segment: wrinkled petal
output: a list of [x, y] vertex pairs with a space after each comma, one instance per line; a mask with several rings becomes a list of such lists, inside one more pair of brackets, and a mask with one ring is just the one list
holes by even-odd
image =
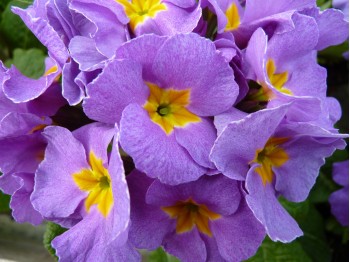
[[205, 169], [196, 164], [189, 154], [176, 141], [174, 134], [167, 135], [159, 126], [151, 121], [146, 111], [136, 104], [130, 104], [124, 111], [120, 126], [120, 142], [123, 149], [133, 158], [136, 168], [144, 172], [149, 176], [154, 178], [158, 177], [162, 182], [170, 184], [177, 184], [195, 180], [205, 173]]

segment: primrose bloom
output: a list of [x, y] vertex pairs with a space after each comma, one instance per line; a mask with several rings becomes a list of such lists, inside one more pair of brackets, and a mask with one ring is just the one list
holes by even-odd
[[[114, 128], [98, 123], [94, 123], [83, 127], [71, 133], [67, 129], [60, 127], [47, 127], [43, 134], [49, 142], [45, 154], [45, 158], [36, 172], [35, 187], [31, 200], [35, 208], [47, 219], [58, 223], [65, 227], [71, 228], [66, 232], [55, 238], [52, 243], [58, 257], [63, 261], [122, 261], [128, 254], [130, 261], [138, 260], [138, 253], [126, 242], [129, 223], [129, 195], [124, 175], [124, 170], [118, 150], [118, 131]], [[114, 135], [110, 156], [106, 150]]]
[[283, 208], [276, 199], [281, 195], [290, 201], [297, 202], [304, 201], [315, 182], [320, 168], [324, 163], [324, 158], [330, 156], [335, 150], [344, 148], [345, 144], [341, 138], [346, 136], [332, 133], [315, 125], [307, 123], [291, 123], [285, 120], [290, 104], [276, 108], [262, 110], [244, 117], [244, 113], [234, 109], [228, 114], [216, 117], [216, 125], [221, 132], [211, 152], [211, 158], [219, 170], [225, 175], [233, 179], [245, 181], [245, 186], [248, 192], [246, 199], [249, 206], [259, 221], [264, 225], [269, 236], [273, 241], [289, 242], [303, 234], [295, 221]]
[[254, 31], [259, 27], [268, 30], [268, 34], [270, 35], [277, 32], [280, 33], [293, 29], [293, 24], [291, 17], [296, 11], [311, 7], [315, 7], [315, 0], [298, 0], [292, 1], [282, 0], [278, 1], [270, 0], [265, 1], [255, 0], [246, 1], [245, 5], [243, 7], [238, 0], [208, 0], [203, 2], [208, 4], [209, 8], [217, 15], [218, 29], [218, 33], [230, 32], [235, 36], [236, 42], [240, 47], [245, 47]]
[[[78, 47], [82, 48], [87, 46], [87, 49], [79, 51], [90, 55], [84, 58], [90, 62], [93, 58], [97, 64], [96, 60], [111, 57], [114, 53], [115, 49], [127, 39], [125, 28], [127, 18], [124, 14], [122, 8], [113, 0], [102, 1], [90, 0], [76, 0], [72, 1], [64, 0], [46, 0], [42, 1], [36, 0], [33, 4], [26, 9], [16, 8], [12, 9], [15, 14], [19, 15], [27, 26], [48, 49], [50, 56], [54, 58], [62, 68], [70, 56], [74, 57], [79, 55]], [[95, 8], [98, 3], [98, 9]], [[111, 46], [115, 46], [114, 50]]]
[[[34, 209], [30, 201], [30, 196], [33, 190], [34, 182], [34, 174], [39, 164], [43, 160], [45, 148], [47, 143], [41, 133], [44, 128], [53, 122], [48, 116], [53, 116], [60, 107], [66, 103], [61, 94], [61, 90], [57, 80], [52, 77], [60, 75], [56, 72], [50, 72], [58, 69], [50, 57], [46, 61], [47, 74], [37, 80], [30, 79], [24, 76], [14, 67], [8, 69], [0, 63], [0, 159], [0, 169], [3, 174], [0, 178], [0, 187], [3, 192], [12, 195], [10, 206], [12, 210], [12, 215], [16, 221], [20, 223], [27, 222], [37, 225], [41, 223], [43, 219], [41, 215]], [[26, 96], [31, 98], [33, 93], [36, 98], [32, 99], [27, 102], [19, 103]], [[9, 94], [12, 100], [7, 97]]]
[[[77, 0], [73, 1], [61, 0], [36, 0], [33, 4], [26, 9], [15, 7], [11, 9], [15, 14], [19, 15], [27, 26], [48, 50], [49, 56], [57, 62], [58, 73], [63, 72], [62, 81], [62, 94], [72, 106], [80, 103], [85, 94], [85, 86], [88, 82], [92, 81], [98, 72], [104, 65], [106, 61], [114, 55], [116, 49], [129, 38], [126, 27], [127, 19], [122, 7], [113, 0], [102, 1], [90, 0]], [[32, 89], [25, 86], [22, 92], [25, 99], [30, 95], [35, 96], [40, 90]], [[56, 71], [51, 69], [51, 73]]]
[[[154, 249], [162, 245], [167, 252], [176, 256], [183, 261], [240, 261], [248, 258], [255, 253], [265, 236], [264, 230], [247, 206], [239, 182], [227, 178], [221, 175], [211, 176], [203, 176], [199, 180], [175, 186], [166, 185], [161, 183], [157, 180], [151, 179], [135, 169], [127, 178], [131, 194], [131, 217], [130, 240], [137, 248]], [[209, 191], [211, 194], [202, 194]]]
[[124, 9], [124, 11], [129, 20], [129, 28], [133, 34], [137, 36], [153, 33], [159, 35], [173, 35], [177, 33], [191, 33], [197, 25], [201, 15], [201, 10], [200, 5], [193, 0], [146, 0], [142, 1], [136, 0], [116, 0]]
[[337, 219], [341, 225], [345, 226], [349, 226], [349, 160], [341, 162], [335, 163], [333, 165], [333, 178], [335, 182], [343, 187], [342, 189], [338, 190], [331, 194], [329, 201], [331, 205], [331, 211]]
[[250, 92], [245, 99], [253, 108], [259, 106], [270, 108], [293, 102], [290, 109], [287, 113], [287, 118], [292, 121], [313, 121], [313, 123], [331, 130], [341, 114], [339, 103], [334, 98], [326, 97], [327, 85], [326, 81], [327, 73], [325, 69], [318, 65], [313, 50], [317, 44], [317, 40], [319, 33], [316, 23], [313, 18], [304, 15], [294, 14], [292, 18], [295, 25], [295, 29], [282, 34], [276, 34], [267, 42], [267, 36], [262, 29], [258, 29], [253, 35], [249, 42], [246, 52], [246, 60], [251, 66], [248, 75], [258, 84], [258, 88], [251, 88]]
[[208, 170], [215, 168], [209, 159], [209, 153], [216, 137], [216, 130], [210, 117], [226, 111], [233, 105], [238, 94], [238, 88], [231, 69], [223, 57], [217, 52], [213, 43], [194, 34], [184, 35], [180, 34], [169, 38], [152, 35], [146, 35], [133, 40], [125, 44], [117, 51], [116, 59], [110, 62], [96, 80], [87, 86], [87, 97], [84, 101], [83, 106], [85, 113], [92, 119], [110, 124], [119, 123], [121, 135], [120, 142], [123, 148], [133, 159], [137, 168], [152, 177], [158, 177], [163, 183], [176, 184], [196, 180]]
[[12, 196], [10, 204], [12, 211], [12, 215], [17, 222], [21, 223], [28, 222], [34, 225], [40, 224], [43, 220], [42, 216], [34, 209], [30, 201], [30, 196], [33, 190], [34, 184], [34, 174], [39, 164], [43, 160], [46, 143], [45, 138], [41, 135], [42, 129], [51, 124], [51, 119], [47, 117], [41, 117], [28, 113], [9, 112], [0, 122], [0, 169], [3, 174], [0, 178], [0, 188], [3, 192]]

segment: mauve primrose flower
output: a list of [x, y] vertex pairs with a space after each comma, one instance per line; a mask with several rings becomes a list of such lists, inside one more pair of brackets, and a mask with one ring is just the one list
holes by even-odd
[[201, 16], [201, 10], [200, 5], [193, 0], [145, 0], [141, 1], [137, 0], [116, 0], [124, 9], [126, 15], [129, 19], [129, 27], [133, 34], [137, 36], [153, 33], [159, 35], [173, 35], [177, 33], [191, 33], [197, 25]]
[[341, 139], [345, 135], [335, 134], [319, 127], [308, 123], [290, 123], [284, 120], [290, 104], [272, 109], [266, 109], [246, 116], [237, 110], [231, 110], [230, 114], [225, 114], [217, 117], [216, 121], [219, 131], [224, 126], [211, 152], [211, 158], [219, 170], [225, 175], [233, 179], [245, 181], [245, 186], [248, 192], [246, 199], [249, 206], [257, 218], [265, 227], [268, 234], [273, 241], [290, 242], [303, 233], [296, 222], [279, 203], [277, 198], [281, 195], [290, 201], [300, 202], [305, 200], [314, 184], [320, 168], [324, 164], [325, 158], [329, 156], [337, 149], [345, 148], [345, 142]]
[[[3, 174], [0, 178], [0, 187], [3, 192], [12, 195], [10, 205], [14, 219], [20, 223], [27, 222], [37, 225], [41, 223], [43, 219], [41, 215], [34, 209], [30, 201], [30, 196], [33, 190], [34, 182], [34, 174], [39, 164], [43, 159], [46, 146], [46, 141], [41, 133], [44, 128], [52, 123], [51, 119], [47, 116], [53, 116], [59, 108], [66, 103], [61, 94], [61, 89], [57, 79], [45, 75], [38, 80], [30, 79], [24, 76], [13, 67], [10, 69], [5, 68], [0, 61], [0, 81], [1, 85], [0, 94], [0, 169]], [[30, 91], [44, 90], [44, 92], [36, 98], [22, 103], [15, 103], [8, 98], [2, 90], [11, 87], [10, 92], [15, 100], [23, 98], [22, 88], [25, 87]], [[52, 63], [52, 59], [46, 59], [47, 75], [56, 73], [56, 78], [60, 75], [56, 72], [49, 72], [57, 70], [57, 66]]]
[[246, 61], [251, 66], [247, 74], [249, 79], [256, 81], [261, 87], [257, 89], [253, 88], [246, 99], [258, 103], [266, 103], [266, 108], [272, 108], [293, 101], [292, 107], [287, 114], [288, 119], [292, 121], [310, 121], [314, 124], [330, 130], [336, 131], [333, 126], [339, 119], [341, 115], [341, 109], [338, 101], [331, 97], [326, 97], [327, 85], [326, 81], [327, 73], [325, 69], [317, 64], [316, 56], [314, 51], [319, 42], [317, 40], [320, 33], [316, 21], [311, 17], [295, 13], [292, 17], [295, 29], [281, 34], [274, 34], [269, 40], [266, 34], [262, 29], [258, 29], [253, 35], [249, 42], [246, 52]]
[[332, 214], [336, 217], [340, 224], [344, 226], [349, 226], [349, 160], [345, 161], [336, 163], [333, 164], [333, 178], [335, 182], [344, 187], [341, 189], [336, 191], [330, 195], [329, 201], [331, 206], [331, 210]]
[[275, 34], [268, 42], [268, 37], [262, 29], [258, 29], [252, 36], [246, 50], [246, 60], [249, 66], [248, 78], [252, 79], [258, 83], [261, 87], [256, 89], [251, 89], [250, 93], [246, 99], [251, 102], [266, 103], [266, 108], [272, 108], [293, 101], [292, 108], [287, 115], [290, 120], [297, 121], [309, 121], [313, 120], [331, 129], [335, 122], [330, 116], [329, 108], [336, 110], [340, 109], [339, 104], [335, 99], [326, 97], [326, 91], [327, 87], [326, 80], [327, 75], [326, 70], [317, 64], [316, 58], [313, 50], [317, 43], [318, 33], [317, 25], [314, 19], [310, 17], [298, 14], [294, 14], [292, 18], [295, 25], [295, 29], [282, 34]]
[[131, 194], [131, 226], [129, 236], [132, 243], [139, 248], [154, 249], [162, 245], [166, 251], [178, 257], [183, 261], [240, 261], [248, 258], [255, 253], [265, 236], [265, 230], [256, 219], [246, 204], [239, 182], [232, 180], [221, 175], [211, 176], [202, 176], [199, 180], [175, 186], [166, 185], [148, 177], [135, 169], [127, 178]]
[[[64, 0], [36, 0], [33, 4], [26, 9], [15, 7], [11, 9], [15, 14], [19, 15], [26, 25], [48, 50], [49, 55], [57, 62], [59, 71], [63, 70], [62, 89], [62, 94], [72, 106], [80, 103], [85, 94], [85, 87], [87, 80], [91, 81], [97, 73], [91, 72], [97, 70], [103, 67], [106, 60], [113, 56], [117, 48], [129, 38], [126, 25], [129, 20], [124, 13], [122, 7], [113, 0], [100, 1], [96, 0], [76, 0], [72, 1]], [[37, 90], [28, 88], [23, 91], [23, 95], [32, 94]]]
[[42, 216], [34, 209], [30, 201], [30, 196], [33, 190], [34, 182], [34, 174], [39, 164], [43, 159], [46, 146], [46, 142], [43, 136], [41, 135], [42, 129], [51, 124], [51, 120], [47, 117], [41, 117], [28, 113], [9, 112], [0, 122], [0, 169], [3, 174], [0, 178], [0, 189], [7, 194], [12, 195], [10, 205], [12, 211], [12, 215], [17, 222], [21, 223], [28, 222], [34, 225], [40, 224], [43, 220]]
[[[126, 183], [123, 165], [118, 150], [118, 129], [99, 123], [93, 123], [77, 130], [72, 133], [61, 127], [47, 127], [43, 134], [48, 139], [48, 144], [43, 161], [36, 172], [35, 187], [31, 200], [34, 206], [45, 218], [56, 222], [71, 229], [53, 240], [52, 245], [61, 261], [125, 261], [125, 256], [130, 261], [138, 260], [138, 254], [127, 241], [130, 208], [128, 189]], [[112, 151], [108, 157], [107, 148], [114, 135]]]
[[163, 182], [169, 184], [176, 184], [196, 180], [208, 170], [215, 168], [209, 159], [209, 152], [216, 138], [216, 131], [211, 117], [228, 110], [234, 103], [238, 93], [238, 88], [233, 76], [233, 72], [224, 58], [217, 52], [214, 43], [195, 34], [180, 34], [169, 38], [152, 35], [146, 35], [130, 41], [118, 49], [115, 59], [108, 64], [100, 75], [92, 83], [87, 86], [87, 97], [84, 101], [83, 106], [85, 112], [91, 119], [111, 124], [120, 123], [120, 142], [122, 147], [133, 159], [137, 168], [153, 178], [157, 177]]
[[276, 32], [280, 33], [293, 29], [293, 23], [291, 19], [292, 15], [299, 10], [303, 10], [304, 8], [317, 6], [315, 0], [293, 0], [295, 1], [281, 0], [277, 1], [271, 0], [259, 1], [261, 0], [248, 0], [243, 8], [238, 0], [207, 0], [203, 2], [209, 6], [212, 11], [217, 15], [218, 27], [218, 33], [230, 32], [235, 36], [236, 42], [240, 47], [245, 47], [254, 31], [259, 28], [259, 27], [269, 31], [269, 36]]

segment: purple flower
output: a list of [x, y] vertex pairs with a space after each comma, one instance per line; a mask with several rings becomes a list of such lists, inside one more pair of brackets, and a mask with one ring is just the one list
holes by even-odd
[[[118, 133], [115, 128], [98, 123], [94, 123], [83, 127], [71, 133], [67, 129], [59, 127], [47, 127], [43, 134], [49, 142], [45, 154], [45, 158], [37, 170], [35, 180], [35, 188], [31, 200], [35, 208], [46, 218], [71, 229], [55, 238], [52, 243], [59, 258], [63, 261], [83, 261], [90, 260], [95, 261], [102, 257], [104, 261], [112, 261], [119, 260], [126, 255], [130, 255], [130, 261], [134, 261], [138, 256], [137, 252], [126, 242], [127, 238], [129, 222], [129, 194], [124, 175], [124, 170], [118, 150]], [[112, 150], [110, 157], [107, 153], [107, 148], [113, 137]]]
[[[47, 144], [41, 133], [44, 128], [52, 123], [51, 119], [47, 116], [53, 116], [61, 106], [63, 106], [66, 102], [61, 95], [61, 88], [57, 78], [61, 75], [57, 65], [51, 58], [46, 58], [46, 74], [37, 80], [31, 79], [24, 76], [14, 67], [7, 69], [0, 63], [0, 161], [0, 169], [3, 173], [0, 179], [0, 186], [1, 190], [8, 194], [12, 195], [10, 205], [14, 219], [19, 223], [27, 222], [37, 225], [41, 223], [43, 219], [41, 215], [34, 209], [30, 201], [30, 196], [33, 190], [34, 182], [34, 174], [39, 164], [42, 160], [44, 156], [44, 151]], [[28, 100], [28, 102], [21, 102]], [[8, 95], [12, 100], [7, 97]]]
[[121, 142], [122, 147], [134, 160], [136, 167], [152, 177], [158, 177], [163, 183], [176, 184], [195, 180], [205, 173], [207, 169], [215, 168], [209, 159], [209, 152], [216, 137], [216, 131], [210, 117], [226, 111], [233, 105], [238, 94], [238, 89], [234, 79], [232, 70], [222, 56], [216, 52], [215, 44], [194, 34], [188, 35], [177, 35], [169, 38], [152, 35], [146, 35], [133, 40], [118, 49], [115, 60], [110, 62], [96, 80], [87, 86], [87, 92], [88, 96], [85, 100], [83, 106], [85, 112], [91, 119], [111, 124], [120, 122]]
[[53, 58], [57, 63], [61, 68], [67, 60], [69, 56], [68, 51], [63, 43], [61, 38], [54, 29], [48, 22], [46, 11], [46, 5], [50, 2], [54, 2], [49, 0], [37, 0], [25, 10], [17, 7], [12, 8], [13, 13], [18, 14], [29, 29], [30, 29], [43, 45], [47, 47], [49, 56]]
[[12, 214], [16, 221], [20, 223], [27, 222], [37, 225], [41, 223], [43, 219], [41, 215], [35, 210], [30, 202], [30, 195], [33, 191], [34, 179], [34, 174], [39, 164], [43, 160], [46, 142], [41, 134], [41, 130], [46, 126], [51, 124], [51, 119], [47, 118], [43, 118], [27, 113], [22, 113], [10, 112], [0, 121], [0, 169], [3, 174], [0, 178], [0, 188], [4, 193], [12, 195], [10, 206], [12, 210]]
[[342, 13], [340, 10], [332, 9], [327, 9], [321, 12], [319, 8], [313, 7], [315, 8], [308, 8], [300, 12], [300, 13], [314, 18], [317, 24], [319, 32], [318, 42], [315, 48], [317, 50], [322, 50], [330, 46], [337, 45], [342, 43], [348, 39], [349, 33], [349, 24], [347, 20], [346, 14]]
[[326, 70], [317, 64], [316, 57], [313, 50], [317, 44], [318, 34], [317, 24], [314, 19], [304, 15], [294, 14], [292, 18], [295, 25], [295, 29], [282, 34], [276, 34], [267, 42], [267, 36], [262, 29], [258, 29], [253, 35], [249, 42], [246, 52], [246, 61], [250, 65], [249, 72], [247, 72], [248, 78], [252, 79], [258, 83], [261, 87], [252, 89], [246, 100], [267, 103], [267, 108], [271, 108], [294, 101], [291, 107], [287, 114], [287, 118], [292, 121], [313, 121], [313, 123], [333, 131], [333, 126], [340, 117], [341, 113], [339, 103], [333, 98], [326, 97], [326, 91], [327, 87], [326, 80]]
[[344, 226], [349, 226], [349, 160], [345, 161], [336, 163], [333, 164], [333, 178], [335, 182], [343, 187], [343, 188], [334, 192], [330, 196], [329, 201], [331, 205], [331, 210], [332, 214], [336, 217], [340, 224]]
[[130, 240], [137, 248], [154, 249], [162, 245], [166, 251], [178, 257], [183, 261], [240, 261], [248, 258], [254, 254], [265, 236], [265, 232], [260, 223], [256, 220], [246, 204], [239, 182], [226, 178], [222, 175], [212, 176], [203, 176], [199, 180], [175, 186], [166, 185], [150, 178], [135, 169], [127, 178], [131, 194], [131, 217]]
[[[85, 95], [85, 90], [86, 80], [90, 81], [99, 73], [99, 69], [103, 67], [106, 61], [114, 55], [116, 49], [129, 38], [126, 27], [127, 19], [121, 6], [112, 0], [105, 1], [91, 0], [86, 1], [48, 0], [44, 1], [36, 0], [33, 5], [29, 6], [27, 9], [13, 8], [13, 12], [19, 15], [27, 26], [42, 43], [47, 47], [49, 55], [57, 62], [59, 69], [63, 71], [63, 95], [71, 105], [75, 105], [79, 103]], [[26, 90], [24, 94], [35, 92]]]
[[218, 33], [231, 32], [235, 35], [236, 43], [241, 47], [245, 47], [254, 31], [260, 27], [267, 31], [269, 36], [275, 33], [280, 33], [291, 30], [293, 27], [293, 23], [291, 19], [292, 15], [299, 10], [302, 10], [308, 7], [315, 7], [315, 0], [298, 0], [292, 1], [282, 0], [278, 1], [270, 0], [265, 1], [255, 0], [247, 1], [244, 8], [241, 5], [238, 0], [208, 0], [203, 3], [208, 2], [211, 9], [217, 16], [218, 24]]
[[246, 116], [237, 110], [233, 110], [229, 113], [217, 117], [216, 124], [221, 133], [215, 143], [211, 153], [211, 159], [222, 173], [230, 178], [245, 181], [245, 185], [248, 192], [247, 199], [248, 204], [257, 218], [265, 227], [268, 234], [272, 240], [279, 240], [283, 242], [289, 242], [302, 234], [302, 232], [295, 221], [282, 207], [276, 198], [281, 195], [290, 201], [297, 202], [304, 201], [315, 182], [319, 169], [324, 163], [324, 159], [329, 156], [337, 149], [344, 148], [345, 144], [341, 138], [346, 136], [332, 133], [315, 125], [307, 123], [292, 123], [284, 120], [290, 105], [286, 105], [277, 108], [263, 110]]
[[159, 35], [173, 35], [177, 33], [191, 33], [197, 25], [201, 15], [201, 10], [200, 5], [193, 0], [154, 0], [150, 1], [126, 0], [116, 0], [124, 9], [124, 11], [129, 20], [129, 27], [132, 33], [138, 36], [153, 33]]

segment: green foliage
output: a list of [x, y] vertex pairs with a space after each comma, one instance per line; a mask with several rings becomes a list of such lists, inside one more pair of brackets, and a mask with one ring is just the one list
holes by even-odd
[[309, 200], [299, 203], [293, 203], [289, 202], [284, 199], [280, 199], [281, 203], [284, 207], [298, 223], [304, 234], [303, 236], [294, 241], [299, 243], [305, 252], [312, 261], [330, 261], [331, 255], [331, 251], [328, 246], [324, 226], [324, 222], [322, 217], [315, 207]]
[[180, 261], [176, 258], [166, 253], [162, 248], [158, 248], [158, 249], [154, 251], [149, 253], [144, 259], [143, 261], [152, 262], [178, 262]]
[[10, 200], [10, 196], [5, 194], [3, 194], [0, 190], [0, 213], [9, 213], [10, 211], [9, 204]]
[[267, 262], [265, 261], [274, 262], [311, 262], [311, 260], [303, 249], [300, 243], [295, 241], [288, 244], [284, 244], [279, 242], [275, 242], [271, 241], [267, 236], [258, 250], [255, 256], [247, 260], [247, 262]]
[[[24, 24], [20, 17], [12, 13], [11, 6], [17, 6], [23, 8], [25, 8], [30, 5], [33, 1], [13, 0], [11, 1], [6, 1], [0, 5], [2, 5], [6, 2], [8, 2], [4, 10], [1, 14], [0, 19], [0, 46], [2, 49], [7, 48], [5, 53], [3, 49], [3, 53], [9, 56], [14, 48], [23, 48], [25, 49], [35, 47], [44, 49], [41, 44], [32, 33]], [[3, 57], [0, 58], [4, 59]]]
[[8, 4], [11, 0], [1, 0], [0, 3], [0, 13], [2, 13], [5, 9]]
[[[0, 189], [0, 213], [9, 213], [10, 211], [9, 204], [10, 200], [10, 196], [2, 193]], [[1, 171], [0, 173], [0, 177], [2, 175]]]
[[49, 222], [47, 225], [43, 240], [43, 243], [45, 247], [51, 255], [57, 259], [56, 255], [55, 254], [55, 250], [51, 245], [52, 240], [57, 236], [58, 236], [64, 233], [67, 229], [63, 228], [60, 226], [54, 223]]
[[317, 0], [317, 4], [321, 9], [322, 10], [327, 9], [325, 8], [330, 8], [332, 5], [332, 0]]
[[301, 244], [304, 250], [313, 261], [326, 262], [331, 260], [331, 251], [328, 246], [323, 219], [321, 215], [314, 206], [311, 205], [308, 212], [307, 216], [301, 220], [297, 220], [300, 226], [304, 233], [304, 236], [300, 237], [297, 241]]
[[336, 46], [331, 46], [319, 52], [319, 57], [318, 59], [319, 63], [324, 64], [338, 62], [343, 60], [343, 54], [349, 50], [349, 41], [348, 41]]
[[280, 202], [284, 207], [298, 223], [305, 234], [291, 243], [285, 244], [278, 242], [273, 242], [267, 237], [258, 251], [255, 256], [247, 260], [250, 262], [271, 261], [275, 262], [284, 261], [314, 261], [325, 262], [331, 260], [331, 251], [328, 246], [326, 236], [324, 230], [324, 223], [321, 215], [312, 204], [308, 200], [300, 203], [295, 203], [289, 202], [283, 198], [279, 198]]
[[25, 50], [21, 49], [15, 49], [13, 55], [13, 59], [7, 60], [5, 64], [8, 68], [12, 64], [14, 64], [22, 73], [28, 77], [35, 78], [35, 79], [40, 77], [44, 74], [45, 66], [44, 62], [46, 56], [42, 50], [34, 48]]

